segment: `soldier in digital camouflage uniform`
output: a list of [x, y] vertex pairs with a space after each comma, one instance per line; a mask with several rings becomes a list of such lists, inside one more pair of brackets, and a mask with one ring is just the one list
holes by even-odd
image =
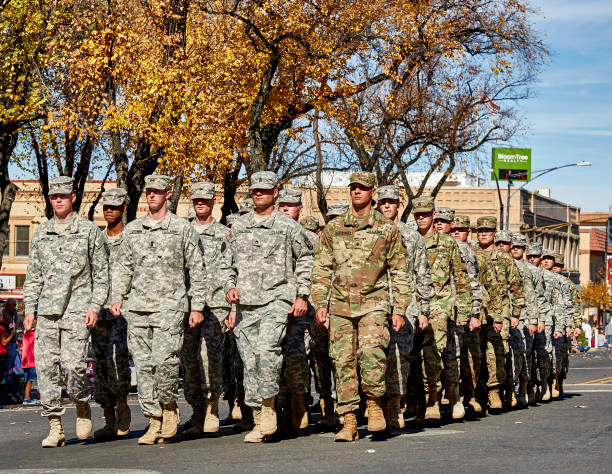
[[149, 419], [149, 429], [138, 441], [139, 444], [153, 444], [175, 435], [180, 419], [177, 405], [179, 373], [179, 356], [183, 340], [184, 319], [188, 317], [190, 327], [194, 328], [202, 323], [204, 317], [202, 311], [206, 303], [206, 276], [200, 238], [190, 223], [167, 210], [167, 201], [171, 195], [169, 177], [160, 175], [145, 176], [145, 193], [148, 205], [148, 213], [125, 226], [124, 235], [112, 273], [111, 311], [116, 317], [120, 314], [123, 302], [127, 297], [128, 346], [132, 355], [137, 373], [139, 402], [144, 415]]
[[453, 217], [451, 234], [455, 239], [459, 247], [462, 259], [466, 266], [470, 281], [473, 299], [471, 318], [469, 324], [464, 327], [463, 341], [460, 348], [461, 384], [463, 399], [463, 405], [471, 407], [475, 413], [480, 413], [482, 409], [475, 396], [475, 390], [478, 381], [482, 356], [480, 346], [480, 329], [482, 322], [481, 318], [482, 304], [486, 302], [485, 293], [480, 282], [481, 270], [478, 263], [478, 259], [473, 249], [467, 242], [470, 231], [470, 220], [468, 216], [454, 214], [452, 207], [449, 211]]
[[410, 372], [410, 355], [413, 345], [415, 331], [422, 332], [428, 323], [429, 313], [429, 304], [434, 295], [434, 290], [430, 274], [425, 243], [421, 235], [399, 219], [400, 192], [397, 186], [391, 185], [378, 188], [377, 193], [377, 209], [397, 225], [406, 251], [406, 269], [411, 283], [412, 299], [405, 315], [405, 325], [400, 332], [390, 331], [390, 341], [387, 351], [387, 370], [386, 375], [387, 397], [386, 415], [389, 428], [404, 428], [404, 421], [401, 398], [405, 396]]
[[[127, 323], [123, 315], [116, 317], [112, 315], [108, 304], [100, 311], [96, 327], [91, 329], [92, 352], [94, 363], [95, 399], [104, 410], [105, 426], [94, 433], [94, 439], [109, 439], [116, 435], [125, 435], [129, 432], [131, 420], [131, 413], [127, 401], [131, 383], [131, 373], [129, 365], [129, 353], [127, 345]], [[103, 212], [107, 225], [104, 235], [109, 251], [109, 266], [112, 268], [122, 241], [124, 227], [122, 219], [125, 208], [126, 191], [122, 188], [114, 188], [106, 191], [102, 194], [103, 206]]]
[[501, 312], [497, 310], [489, 312], [486, 326], [481, 332], [481, 339], [482, 350], [486, 355], [486, 365], [480, 373], [489, 375], [486, 384], [488, 388], [489, 407], [494, 410], [503, 409], [501, 389], [509, 396], [503, 400], [507, 407], [513, 393], [513, 384], [511, 354], [509, 343], [510, 328], [518, 326], [520, 315], [525, 304], [522, 286], [522, 279], [514, 259], [509, 255], [498, 250], [495, 246], [497, 219], [491, 215], [477, 219], [477, 234], [479, 242], [479, 248], [477, 254], [489, 259], [492, 263], [497, 281], [483, 284], [491, 299], [491, 292], [495, 291], [499, 292], [497, 297], [501, 298]]
[[347, 212], [350, 208], [350, 204], [348, 202], [341, 200], [343, 201], [338, 201], [333, 203], [328, 206], [327, 214], [326, 215], [328, 222], [337, 217]]
[[[389, 343], [389, 329], [387, 316], [391, 310], [388, 287], [392, 287], [393, 303], [392, 329], [397, 332], [404, 326], [404, 315], [411, 296], [410, 282], [406, 269], [405, 250], [397, 227], [388, 219], [372, 208], [372, 198], [375, 191], [375, 179], [373, 173], [357, 172], [350, 175], [351, 209], [329, 222], [321, 234], [315, 257], [312, 282], [312, 295], [318, 323], [329, 328], [330, 354], [335, 366], [338, 413], [344, 416], [344, 427], [335, 437], [335, 441], [353, 441], [358, 439], [356, 415], [360, 400], [358, 380], [367, 399], [368, 431], [384, 431], [386, 425], [380, 401], [385, 392], [386, 349]], [[331, 299], [327, 301], [331, 287]]]
[[49, 180], [49, 198], [54, 211], [54, 217], [38, 227], [32, 241], [23, 293], [25, 307], [24, 330], [32, 330], [36, 312], [37, 318], [35, 348], [39, 389], [43, 408], [42, 415], [48, 417], [50, 425], [49, 435], [42, 441], [42, 447], [56, 447], [65, 445], [65, 437], [60, 417], [66, 412], [61, 403], [62, 383], [64, 384], [69, 397], [77, 406], [76, 434], [79, 439], [87, 439], [92, 431], [91, 413], [89, 405], [90, 393], [86, 378], [86, 359], [90, 328], [96, 325], [99, 311], [107, 300], [109, 285], [108, 262], [108, 250], [102, 233], [94, 223], [79, 216], [73, 211], [72, 206], [76, 199], [71, 178], [63, 176]]
[[[279, 390], [278, 381], [282, 364], [281, 343], [286, 331], [288, 317], [304, 317], [308, 309], [309, 287], [314, 249], [298, 223], [274, 209], [274, 201], [278, 195], [278, 179], [273, 172], [254, 172], [249, 183], [256, 209], [240, 217], [233, 225], [227, 237], [227, 250], [221, 266], [227, 301], [238, 305], [234, 331], [238, 347], [244, 366], [245, 403], [253, 409], [255, 428], [245, 436], [244, 442], [259, 442], [276, 431], [275, 398]], [[229, 321], [229, 327], [233, 326], [235, 321]]]
[[239, 218], [240, 214], [230, 214], [225, 217], [226, 226], [231, 229], [231, 227], [235, 221]]
[[430, 303], [430, 323], [423, 336], [422, 345], [425, 390], [427, 395], [425, 419], [437, 420], [441, 418], [438, 397], [442, 388], [441, 374], [443, 379], [446, 397], [453, 408], [453, 417], [462, 418], [465, 413], [459, 395], [459, 385], [460, 377], [459, 366], [461, 342], [464, 326], [471, 320], [473, 300], [470, 280], [457, 243], [452, 237], [438, 231], [434, 225], [434, 221], [437, 217], [432, 196], [413, 199], [413, 212], [419, 233], [424, 237], [435, 294]]
[[185, 432], [186, 436], [194, 436], [203, 433], [213, 433], [219, 431], [218, 405], [220, 396], [223, 390], [223, 373], [222, 364], [224, 321], [228, 315], [230, 307], [225, 298], [223, 288], [224, 282], [220, 280], [218, 269], [221, 255], [225, 248], [225, 237], [230, 230], [211, 216], [215, 202], [215, 185], [208, 182], [196, 182], [191, 185], [191, 197], [195, 218], [192, 224], [199, 236], [204, 255], [204, 264], [207, 271], [207, 291], [205, 308], [194, 308], [204, 312], [204, 322], [193, 328], [185, 321], [182, 357], [185, 370], [185, 382], [184, 391], [186, 400], [191, 406], [193, 410], [192, 422]]

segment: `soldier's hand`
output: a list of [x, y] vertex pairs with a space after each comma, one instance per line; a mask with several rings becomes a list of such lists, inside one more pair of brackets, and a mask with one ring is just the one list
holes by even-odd
[[560, 339], [558, 338], [562, 337], [562, 333], [559, 331], [554, 331], [553, 335], [554, 339]]
[[511, 317], [511, 326], [513, 329], [517, 327], [519, 323], [519, 319], [516, 317]]
[[85, 323], [87, 327], [92, 328], [96, 327], [97, 322], [98, 318], [98, 313], [92, 310], [88, 310], [90, 311], [87, 311], [86, 316]]
[[230, 305], [239, 302], [239, 297], [238, 292], [236, 288], [231, 288], [226, 294], [226, 300]]
[[121, 313], [121, 311], [122, 303], [120, 302], [116, 303], [113, 303], [110, 308], [111, 314], [115, 317], [119, 317]]
[[462, 327], [466, 325], [468, 323], [465, 321], [461, 321], [457, 320], [456, 323], [457, 326]]
[[481, 326], [481, 322], [479, 318], [475, 317], [471, 317], [469, 323], [469, 330], [472, 331], [473, 331], [480, 328]]
[[405, 320], [404, 319], [401, 315], [397, 314], [393, 314], [392, 317], [392, 327], [395, 332], [397, 332], [401, 331], [405, 324]]
[[542, 322], [538, 322], [537, 331], [539, 333], [541, 333], [545, 331], [545, 322], [541, 321]]
[[499, 322], [495, 322], [493, 323], [493, 327], [494, 331], [498, 334], [501, 333], [503, 327], [503, 323]]
[[28, 332], [32, 330], [34, 325], [34, 321], [35, 317], [33, 313], [31, 313], [25, 315], [23, 323], [24, 326], [24, 330]]
[[569, 327], [568, 327], [565, 329], [566, 337], [570, 337], [572, 333], [572, 329]]
[[531, 325], [528, 325], [529, 334], [532, 335], [537, 331], [537, 326], [533, 324], [529, 324]]
[[582, 332], [581, 328], [575, 328], [573, 332], [574, 336], [574, 337], [578, 338], [581, 334]]
[[229, 329], [233, 329], [235, 327], [236, 319], [236, 311], [230, 311], [230, 312], [224, 321], [225, 326]]
[[329, 329], [329, 320], [327, 312], [327, 308], [319, 308], [316, 312], [315, 317], [316, 319], [318, 324], [326, 329]]
[[307, 301], [300, 297], [297, 297], [294, 302], [290, 309], [289, 314], [293, 314], [296, 317], [300, 317], [305, 315], [306, 314], [308, 309], [308, 305]]
[[419, 315], [418, 318], [419, 328], [421, 331], [425, 330], [428, 326], [429, 325], [429, 321], [427, 317], [424, 315]]
[[201, 324], [204, 320], [204, 316], [202, 312], [198, 311], [191, 311], [189, 315], [189, 324], [190, 328], [194, 328]]

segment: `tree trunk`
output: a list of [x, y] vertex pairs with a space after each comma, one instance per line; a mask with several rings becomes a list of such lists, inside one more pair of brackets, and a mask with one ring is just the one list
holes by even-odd
[[328, 221], [327, 216], [328, 209], [325, 191], [322, 181], [323, 155], [322, 150], [318, 126], [318, 111], [315, 111], [313, 118], [313, 134], [315, 146], [317, 162], [315, 176], [315, 184], [317, 196], [317, 204], [325, 223]]
[[168, 203], [168, 210], [176, 215], [178, 207], [183, 188], [183, 181], [184, 179], [182, 175], [178, 175], [175, 179], [172, 190], [172, 194]]
[[13, 132], [2, 130], [0, 133], [0, 191], [2, 195], [0, 203], [0, 268], [2, 264], [3, 253], [10, 239], [10, 227], [9, 222], [12, 206], [19, 188], [15, 184], [10, 181], [9, 170], [9, 162], [13, 152], [17, 144], [18, 132]]
[[221, 208], [222, 214], [221, 222], [225, 224], [225, 218], [230, 214], [238, 212], [238, 207], [235, 198], [238, 185], [238, 177], [242, 164], [238, 164], [234, 170], [225, 174], [224, 181], [224, 195], [223, 204]]

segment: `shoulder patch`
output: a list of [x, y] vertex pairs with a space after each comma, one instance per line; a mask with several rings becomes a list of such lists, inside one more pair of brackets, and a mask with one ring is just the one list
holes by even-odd
[[231, 230], [230, 231], [229, 230], [225, 236], [225, 238], [227, 241], [231, 241], [234, 237], [234, 236]]

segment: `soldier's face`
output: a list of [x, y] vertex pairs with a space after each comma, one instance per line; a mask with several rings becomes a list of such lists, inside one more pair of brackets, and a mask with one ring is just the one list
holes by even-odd
[[490, 246], [494, 241], [496, 230], [489, 228], [482, 228], [477, 230], [477, 238], [480, 244], [484, 246]]
[[162, 190], [147, 188], [145, 192], [146, 198], [149, 208], [150, 212], [156, 212], [160, 210], [164, 206], [171, 195], [171, 191], [167, 190]]
[[469, 229], [464, 227], [453, 227], [451, 234], [457, 241], [466, 242], [467, 242], [469, 234]]
[[103, 205], [103, 212], [104, 218], [108, 224], [115, 224], [121, 220], [125, 207], [125, 205], [117, 206]]
[[361, 208], [368, 205], [372, 200], [373, 196], [375, 192], [375, 188], [369, 188], [359, 183], [351, 183], [350, 186], [350, 194], [353, 205], [355, 207]]
[[252, 189], [252, 198], [256, 208], [256, 210], [265, 210], [274, 205], [274, 201], [278, 195], [278, 191], [275, 187], [274, 189]]
[[433, 220], [435, 228], [440, 232], [446, 234], [450, 234], [452, 227], [452, 222], [442, 219], [437, 218]]
[[393, 220], [397, 217], [399, 205], [399, 201], [390, 199], [383, 199], [378, 201], [377, 206], [379, 211], [386, 217]]
[[70, 194], [56, 194], [48, 195], [53, 209], [56, 216], [61, 219], [68, 215], [73, 210], [72, 206], [76, 199], [76, 193], [72, 193]]
[[192, 200], [195, 213], [201, 219], [207, 219], [211, 215], [215, 202], [215, 198], [209, 199], [198, 198]]
[[418, 212], [414, 214], [414, 218], [418, 229], [422, 231], [427, 231], [432, 226], [433, 220], [433, 210], [428, 212]]
[[301, 204], [291, 203], [279, 203], [278, 208], [279, 212], [285, 214], [294, 220], [297, 221], [299, 218], [302, 208]]
[[495, 244], [499, 251], [506, 253], [509, 253], [512, 246], [511, 242], [506, 242], [500, 241]]
[[514, 258], [518, 260], [520, 260], [522, 259], [525, 252], [525, 248], [523, 247], [519, 247], [513, 246], [511, 250], [511, 253]]
[[554, 264], [552, 269], [555, 273], [560, 274], [561, 274], [563, 270], [563, 266], [562, 265]]
[[555, 262], [553, 258], [549, 257], [543, 257], [541, 261], [542, 267], [548, 270], [552, 270], [554, 263]]
[[536, 267], [540, 265], [541, 261], [541, 255], [528, 255], [527, 257], [527, 261]]

